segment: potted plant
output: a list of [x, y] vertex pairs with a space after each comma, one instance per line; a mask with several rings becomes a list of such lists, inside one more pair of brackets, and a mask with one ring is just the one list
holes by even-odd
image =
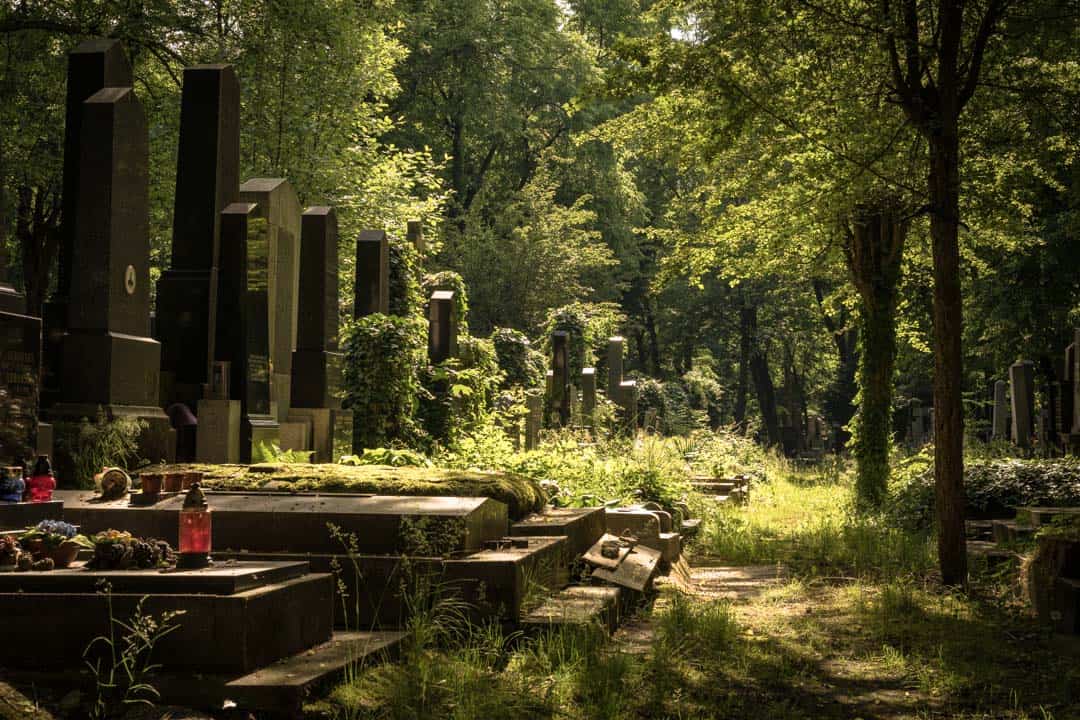
[[80, 549], [91, 549], [94, 545], [84, 536], [79, 534], [76, 526], [58, 520], [43, 520], [23, 534], [20, 539], [21, 545], [33, 555], [34, 560], [51, 559], [56, 567], [63, 568], [69, 566], [76, 557]]

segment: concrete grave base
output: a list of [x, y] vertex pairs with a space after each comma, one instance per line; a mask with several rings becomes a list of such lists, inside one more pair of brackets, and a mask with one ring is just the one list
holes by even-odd
[[63, 519], [63, 501], [55, 500], [50, 502], [36, 503], [25, 502], [15, 503], [0, 502], [0, 530], [21, 530], [35, 525], [45, 519], [59, 520]]

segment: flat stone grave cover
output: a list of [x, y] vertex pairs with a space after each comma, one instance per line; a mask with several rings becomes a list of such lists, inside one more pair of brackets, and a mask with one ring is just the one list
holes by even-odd
[[29, 592], [38, 593], [53, 592], [72, 593], [93, 592], [99, 589], [101, 581], [108, 582], [114, 592], [156, 594], [167, 593], [190, 594], [232, 595], [252, 589], [301, 577], [309, 571], [308, 563], [300, 561], [268, 561], [246, 562], [229, 561], [216, 563], [207, 568], [187, 570], [168, 569], [110, 570], [94, 570], [86, 568], [84, 563], [77, 563], [68, 568], [44, 572], [24, 572], [0, 574], [0, 592]]
[[55, 500], [48, 502], [34, 503], [28, 502], [12, 503], [0, 502], [0, 530], [21, 530], [35, 525], [44, 519], [63, 520], [63, 501]]

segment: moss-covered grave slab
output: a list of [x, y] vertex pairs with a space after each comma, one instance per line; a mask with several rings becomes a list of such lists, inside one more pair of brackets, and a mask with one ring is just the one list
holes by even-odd
[[487, 497], [505, 503], [511, 520], [518, 520], [545, 507], [546, 497], [538, 482], [515, 474], [433, 468], [327, 464], [269, 463], [249, 465], [180, 464], [154, 468], [154, 472], [174, 472], [197, 471], [204, 474], [204, 487], [216, 490], [339, 493], [367, 493], [381, 495]]

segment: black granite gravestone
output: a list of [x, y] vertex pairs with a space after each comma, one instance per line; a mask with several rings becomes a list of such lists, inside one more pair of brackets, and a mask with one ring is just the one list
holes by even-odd
[[77, 270], [74, 264], [75, 227], [79, 204], [79, 193], [83, 106], [84, 101], [105, 87], [128, 87], [132, 85], [132, 72], [120, 42], [113, 39], [92, 39], [82, 43], [69, 53], [67, 76], [65, 122], [64, 159], [62, 179], [62, 203], [57, 290], [43, 308], [45, 359], [42, 384], [42, 401], [50, 405], [57, 399], [61, 378], [62, 340], [68, 323], [68, 300], [72, 277]]
[[269, 343], [269, 223], [258, 211], [254, 203], [233, 203], [226, 207], [221, 216], [217, 333], [215, 351], [217, 360], [230, 363], [229, 396], [241, 403], [241, 421], [240, 462], [251, 462], [254, 448], [260, 443], [267, 444], [277, 441], [278, 421], [271, 413], [271, 393]]
[[387, 314], [389, 310], [389, 242], [385, 231], [366, 230], [361, 232], [356, 245], [356, 266], [354, 315], [358, 318], [377, 313]]
[[221, 210], [237, 199], [239, 190], [239, 85], [231, 65], [204, 65], [185, 68], [182, 100], [174, 214], [171, 269], [164, 272], [158, 282], [157, 305], [157, 337], [162, 343], [162, 366], [166, 405], [181, 401], [194, 409], [209, 379], [210, 365], [214, 357], [217, 285], [217, 268]]
[[303, 214], [301, 234], [299, 314], [297, 336], [297, 349], [293, 355], [291, 399], [293, 407], [316, 408], [340, 408], [342, 356], [338, 351], [338, 230], [336, 213], [331, 207], [312, 207]]
[[429, 359], [432, 364], [437, 364], [457, 355], [457, 326], [458, 322], [454, 292], [443, 290], [437, 290], [431, 295], [429, 305], [429, 324], [428, 351]]
[[553, 412], [557, 413], [560, 425], [565, 426], [569, 424], [570, 416], [570, 394], [572, 390], [569, 378], [569, 334], [564, 331], [557, 331], [552, 333], [552, 369], [553, 373], [552, 388], [552, 406]]
[[298, 316], [299, 272], [299, 251], [301, 228], [301, 210], [296, 194], [286, 179], [259, 178], [246, 181], [240, 188], [240, 202], [255, 203], [257, 216], [266, 220], [269, 263], [267, 269], [271, 396], [274, 414], [279, 423], [287, 420], [291, 398], [292, 353], [296, 348]]

